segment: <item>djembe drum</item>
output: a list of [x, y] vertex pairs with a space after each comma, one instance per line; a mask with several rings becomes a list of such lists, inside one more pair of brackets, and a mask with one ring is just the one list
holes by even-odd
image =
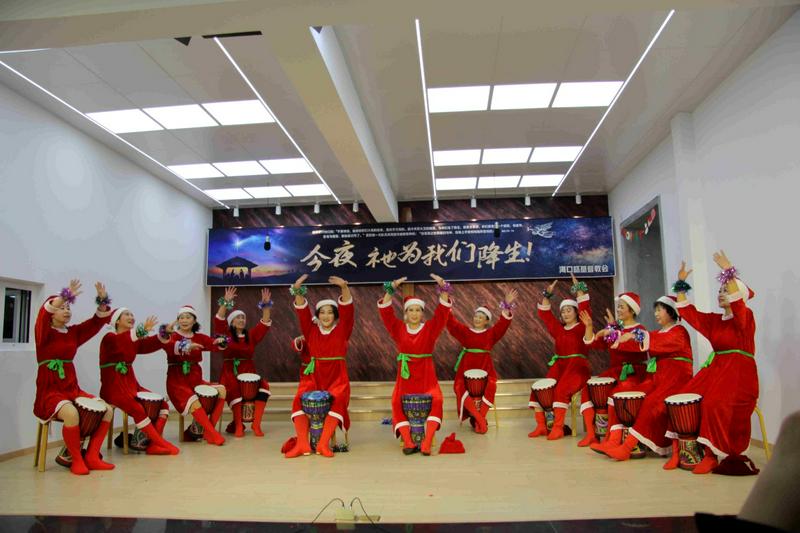
[[425, 425], [432, 406], [432, 396], [429, 394], [406, 394], [401, 397], [402, 409], [410, 425], [411, 438], [416, 445], [420, 446], [425, 436]]
[[301, 404], [303, 412], [309, 417], [309, 425], [310, 443], [312, 451], [316, 451], [316, 446], [320, 439], [324, 425], [324, 421], [330, 409], [332, 402], [332, 397], [328, 391], [311, 391], [304, 393], [301, 397]]
[[160, 395], [156, 393], [144, 391], [139, 391], [136, 396], [137, 401], [141, 404], [144, 409], [146, 414], [152, 423], [156, 423], [160, 413], [161, 408], [164, 398]]
[[254, 418], [255, 406], [255, 399], [258, 393], [261, 380], [260, 375], [253, 373], [242, 373], [237, 375], [237, 378], [241, 393], [242, 401], [242, 421], [246, 423], [252, 422]]
[[[209, 385], [201, 385], [203, 384], [195, 386], [194, 391], [201, 406], [209, 418], [210, 418], [215, 407], [219, 394], [217, 389]], [[202, 437], [204, 433], [204, 428], [195, 420], [193, 420], [189, 428], [190, 432], [196, 437]]]
[[550, 378], [541, 378], [531, 385], [531, 394], [544, 411], [546, 418], [546, 426], [548, 433], [552, 428], [554, 420], [552, 409], [554, 400], [554, 396], [557, 380]]
[[608, 398], [616, 384], [616, 379], [611, 377], [591, 377], [587, 382], [588, 393], [595, 410], [594, 424], [596, 437], [601, 440], [607, 434], [608, 428]]
[[85, 438], [93, 434], [99, 426], [107, 409], [107, 404], [98, 398], [77, 397], [74, 402], [79, 414], [79, 424], [81, 439]]
[[670, 396], [664, 399], [672, 428], [678, 434], [679, 450], [679, 469], [692, 470], [704, 457], [704, 449], [697, 441], [700, 427], [701, 405], [702, 396], [694, 393], [684, 393]]
[[468, 394], [475, 404], [477, 409], [480, 409], [484, 392], [488, 383], [488, 372], [481, 369], [469, 369], [464, 372], [464, 376], [465, 384]]
[[[628, 435], [631, 427], [633, 426], [646, 396], [644, 392], [636, 391], [627, 391], [613, 394], [614, 406], [617, 416], [621, 423], [625, 426], [622, 432], [622, 441], [624, 442]], [[647, 449], [638, 443], [631, 453], [630, 458], [635, 459], [644, 458]]]

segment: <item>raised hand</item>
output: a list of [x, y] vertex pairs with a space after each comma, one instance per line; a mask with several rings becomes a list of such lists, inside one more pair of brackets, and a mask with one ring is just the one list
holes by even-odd
[[294, 283], [292, 286], [296, 289], [299, 289], [300, 287], [308, 277], [308, 274], [304, 274], [298, 278]]
[[582, 323], [588, 328], [592, 327], [592, 319], [591, 315], [586, 311], [584, 310], [579, 313], [579, 317]]
[[614, 315], [611, 311], [610, 309], [606, 308], [606, 313], [605, 317], [608, 324], [614, 324], [616, 323], [616, 319]]
[[430, 277], [435, 280], [440, 287], [444, 287], [446, 282], [442, 277], [436, 274], [432, 273], [431, 272]]
[[225, 300], [232, 301], [237, 297], [237, 289], [234, 287], [227, 287], [225, 291], [224, 298]]
[[153, 315], [147, 317], [144, 323], [144, 327], [148, 332], [152, 330], [158, 324], [158, 320], [157, 316]]
[[519, 294], [517, 290], [515, 289], [510, 289], [505, 295], [505, 302], [508, 304], [513, 304], [513, 303], [517, 298]]
[[166, 330], [169, 334], [171, 334], [175, 331], [175, 327], [177, 323], [177, 319], [173, 321], [167, 325]]
[[547, 292], [552, 293], [555, 287], [558, 283], [558, 280], [554, 280], [547, 288]]
[[718, 251], [713, 254], [713, 258], [715, 262], [721, 270], [726, 270], [732, 267], [732, 263], [730, 261], [727, 257], [723, 250]]
[[77, 279], [72, 279], [69, 284], [69, 288], [73, 295], [73, 296], [77, 297], [78, 295], [82, 293], [81, 286], [82, 288], [81, 282]]
[[573, 285], [578, 283], [578, 281], [573, 271], [571, 274], [571, 277]]
[[99, 282], [95, 282], [95, 287], [97, 296], [101, 298], [101, 299], [106, 297], [107, 296], [107, 292], [106, 288], [103, 283]]
[[337, 276], [332, 276], [328, 278], [329, 283], [330, 283], [337, 286], [338, 287], [343, 288], [348, 285], [347, 284], [348, 282], [342, 278]]
[[678, 275], [678, 279], [684, 282], [693, 271], [692, 269], [686, 270], [686, 265], [685, 261], [682, 261], [680, 269]]
[[392, 282], [392, 286], [396, 289], [397, 289], [407, 280], [406, 276], [396, 279]]
[[269, 302], [271, 298], [271, 293], [270, 289], [264, 287], [261, 291], [261, 300], [264, 304], [265, 303]]

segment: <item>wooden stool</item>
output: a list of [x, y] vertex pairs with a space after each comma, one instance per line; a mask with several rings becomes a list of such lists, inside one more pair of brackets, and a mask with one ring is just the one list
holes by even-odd
[[44, 472], [45, 468], [46, 456], [48, 447], [49, 429], [51, 421], [60, 422], [62, 420], [55, 419], [45, 422], [37, 421], [37, 431], [36, 446], [34, 456], [34, 467], [38, 467], [38, 472]]
[[754, 413], [758, 416], [763, 444], [767, 461], [771, 460], [771, 451], [766, 431], [766, 427], [764, 418], [762, 412], [756, 404], [754, 411]]
[[580, 408], [580, 402], [581, 394], [579, 390], [572, 397], [570, 401], [570, 411], [571, 421], [572, 437], [577, 437], [577, 412]]
[[[129, 455], [129, 425], [128, 414], [122, 410], [123, 420], [122, 432], [123, 436], [123, 455]], [[109, 404], [112, 410], [112, 416], [109, 430], [107, 434], [107, 449], [111, 451], [112, 447], [116, 407]]]

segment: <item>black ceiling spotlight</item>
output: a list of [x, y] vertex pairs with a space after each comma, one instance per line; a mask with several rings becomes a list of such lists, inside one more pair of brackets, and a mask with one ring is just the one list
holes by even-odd
[[175, 40], [188, 47], [191, 39], [191, 35], [187, 37], [176, 37]]
[[499, 221], [495, 221], [494, 224], [494, 228], [493, 232], [494, 238], [499, 238], [501, 233]]
[[267, 232], [265, 239], [264, 245], [263, 246], [265, 251], [269, 251], [271, 248], [271, 244], [269, 235]]
[[312, 30], [313, 28], [318, 34], [322, 34], [321, 33], [324, 27], [322, 26], [312, 26]]

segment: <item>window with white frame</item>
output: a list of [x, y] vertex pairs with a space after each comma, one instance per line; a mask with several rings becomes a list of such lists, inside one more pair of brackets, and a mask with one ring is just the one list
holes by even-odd
[[2, 329], [2, 343], [26, 344], [32, 341], [31, 334], [31, 309], [32, 291], [28, 289], [10, 285], [0, 285], [2, 289], [2, 321], [0, 325]]

